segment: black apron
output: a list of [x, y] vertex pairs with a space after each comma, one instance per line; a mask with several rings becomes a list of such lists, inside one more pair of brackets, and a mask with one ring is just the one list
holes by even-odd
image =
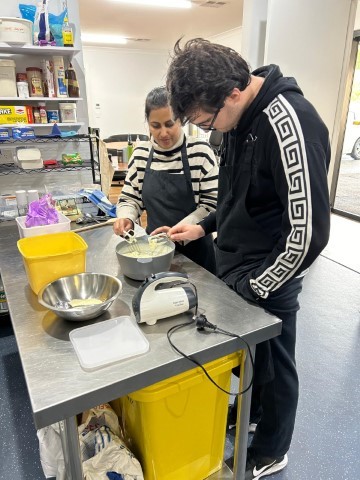
[[[273, 239], [249, 214], [246, 208], [246, 197], [252, 180], [256, 175], [257, 164], [254, 152], [257, 137], [253, 134], [249, 133], [242, 147], [239, 163], [220, 162], [219, 175], [219, 193], [216, 213], [217, 219], [217, 239], [215, 243], [215, 252], [218, 277], [233, 288], [240, 275], [245, 275], [251, 270], [262, 263], [268, 252], [273, 250]], [[256, 127], [259, 120], [257, 119], [255, 123]]]
[[[255, 134], [259, 118], [254, 123], [252, 133], [248, 134], [243, 144], [239, 162], [235, 164], [234, 162], [220, 164], [219, 175], [219, 193], [217, 209], [217, 217], [218, 235], [215, 244], [215, 251], [218, 276], [232, 289], [236, 290], [236, 283], [246, 276], [249, 272], [262, 264], [267, 254], [273, 247], [273, 239], [269, 233], [264, 231], [261, 227], [249, 214], [246, 208], [246, 197], [252, 181], [255, 181], [257, 164], [255, 148], [257, 138]], [[273, 360], [270, 341], [266, 341], [257, 345], [256, 351], [254, 385], [261, 385], [273, 379], [274, 375]], [[229, 242], [226, 242], [226, 249], [222, 249], [221, 237], [234, 239], [232, 248], [229, 248]], [[272, 308], [267, 308], [266, 301], [258, 300], [253, 302], [271, 312]], [[232, 373], [239, 376], [239, 369], [235, 368]]]
[[[143, 203], [147, 212], [147, 218], [148, 222], [146, 230], [148, 234], [157, 228], [163, 226], [172, 226], [176, 224], [196, 209], [196, 205], [192, 186], [190, 169], [186, 149], [186, 142], [184, 141], [181, 150], [181, 155], [184, 174], [172, 174], [165, 171], [158, 171], [150, 168], [153, 159], [154, 149], [152, 148], [148, 158], [143, 181], [142, 196]], [[208, 236], [192, 242], [184, 246], [177, 244], [176, 250], [180, 252], [209, 271], [215, 274], [215, 259], [212, 236]]]

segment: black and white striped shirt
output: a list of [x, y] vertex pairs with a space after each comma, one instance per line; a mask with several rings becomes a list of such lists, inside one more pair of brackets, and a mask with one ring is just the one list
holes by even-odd
[[217, 208], [218, 168], [216, 158], [210, 146], [206, 141], [193, 137], [187, 137], [183, 134], [171, 150], [165, 150], [152, 141], [140, 142], [134, 150], [129, 162], [127, 176], [117, 206], [117, 218], [128, 218], [134, 222], [136, 222], [145, 208], [142, 199], [142, 188], [146, 165], [151, 148], [154, 147], [153, 159], [150, 168], [154, 170], [162, 170], [172, 174], [184, 174], [181, 156], [181, 148], [184, 141], [186, 141], [187, 155], [190, 168], [192, 185], [195, 203], [198, 207], [180, 222], [183, 223], [196, 224]]

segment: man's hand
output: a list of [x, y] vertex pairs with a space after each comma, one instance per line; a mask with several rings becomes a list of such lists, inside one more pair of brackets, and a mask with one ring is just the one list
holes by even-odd
[[164, 233], [168, 234], [168, 233], [170, 229], [170, 227], [168, 226], [161, 226], [163, 227], [159, 227], [150, 233], [150, 235], [155, 235], [160, 233]]
[[205, 236], [205, 232], [203, 228], [199, 225], [194, 225], [183, 224], [177, 225], [169, 229], [167, 233], [170, 239], [174, 241], [181, 241], [188, 240], [193, 241]]
[[134, 224], [130, 219], [126, 218], [120, 218], [115, 221], [113, 225], [113, 230], [116, 235], [120, 235], [121, 236], [126, 232], [132, 229], [134, 229]]

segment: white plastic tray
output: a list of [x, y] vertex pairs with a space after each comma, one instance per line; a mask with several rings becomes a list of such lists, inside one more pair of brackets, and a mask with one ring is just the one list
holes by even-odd
[[129, 316], [121, 316], [112, 319], [76, 329], [71, 331], [69, 336], [83, 370], [93, 370], [126, 358], [146, 353], [149, 349], [149, 345], [148, 341], [134, 322]]

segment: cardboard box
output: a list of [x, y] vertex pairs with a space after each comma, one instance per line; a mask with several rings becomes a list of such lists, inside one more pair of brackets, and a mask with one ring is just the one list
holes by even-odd
[[0, 124], [9, 124], [24, 123], [26, 124], [31, 123], [32, 113], [32, 107], [28, 106], [0, 106]]

